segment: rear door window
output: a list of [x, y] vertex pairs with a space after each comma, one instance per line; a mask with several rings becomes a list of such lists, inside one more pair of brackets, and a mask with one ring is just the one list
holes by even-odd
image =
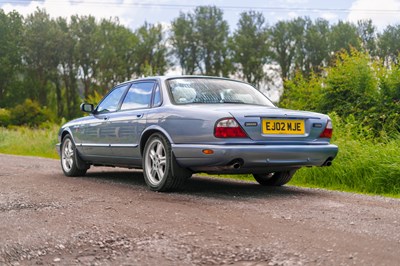
[[155, 82], [151, 81], [152, 82], [147, 82], [133, 83], [131, 87], [129, 89], [126, 95], [121, 107], [121, 110], [128, 110], [133, 109], [146, 108], [150, 107], [151, 101], [151, 97]]

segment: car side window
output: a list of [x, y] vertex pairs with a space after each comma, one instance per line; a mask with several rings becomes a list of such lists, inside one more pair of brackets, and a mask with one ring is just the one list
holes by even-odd
[[113, 112], [117, 110], [122, 96], [127, 88], [130, 84], [125, 84], [125, 85], [118, 87], [117, 87], [108, 94], [101, 102], [98, 106], [96, 110], [97, 110], [97, 113], [102, 113]]
[[151, 101], [151, 97], [154, 85], [153, 81], [149, 82], [147, 82], [133, 83], [126, 95], [121, 107], [121, 110], [135, 109], [140, 108], [145, 108], [150, 106]]
[[157, 83], [155, 90], [153, 104], [154, 108], [155, 107], [161, 106], [162, 101], [161, 98], [161, 94], [159, 85]]

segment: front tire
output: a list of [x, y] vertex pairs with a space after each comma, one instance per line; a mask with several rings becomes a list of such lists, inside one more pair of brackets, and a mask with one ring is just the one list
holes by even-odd
[[80, 165], [84, 164], [77, 153], [76, 147], [70, 135], [66, 135], [63, 139], [61, 146], [61, 166], [63, 171], [66, 176], [84, 176], [88, 170], [77, 167]]
[[187, 176], [178, 174], [174, 174], [173, 168], [173, 164], [177, 164], [174, 160], [174, 156], [172, 155], [171, 146], [168, 140], [161, 133], [154, 133], [147, 141], [144, 149], [143, 158], [143, 170], [145, 182], [152, 191], [167, 191], [176, 190], [182, 187]]
[[296, 171], [297, 170], [289, 170], [291, 171], [271, 172], [273, 173], [261, 174], [253, 174], [253, 176], [258, 183], [263, 186], [280, 186], [284, 185], [289, 182], [292, 178]]

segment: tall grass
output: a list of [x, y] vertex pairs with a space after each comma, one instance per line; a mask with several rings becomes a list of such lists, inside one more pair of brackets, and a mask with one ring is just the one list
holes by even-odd
[[[340, 139], [337, 138], [334, 143], [339, 146], [339, 152], [331, 167], [322, 167], [302, 168], [298, 170], [289, 184], [297, 186], [307, 187], [324, 188], [334, 190], [380, 195], [400, 198], [400, 139], [394, 139], [385, 143], [379, 143], [369, 140], [356, 140], [347, 137]], [[251, 175], [231, 176], [242, 180], [255, 180]], [[225, 178], [230, 176], [220, 176]]]
[[383, 130], [379, 138], [366, 127], [362, 127], [350, 117], [344, 121], [334, 114], [330, 114], [334, 125], [334, 139], [331, 141], [339, 147], [339, 152], [331, 167], [317, 167], [300, 169], [295, 175], [290, 184], [305, 186], [311, 186], [365, 193], [395, 196], [400, 198], [400, 137], [395, 135], [389, 138]]
[[291, 184], [303, 186], [312, 186], [340, 190], [385, 195], [390, 195], [400, 197], [400, 139], [393, 140], [386, 143], [374, 143], [368, 140], [360, 141], [356, 141], [348, 139], [336, 140], [336, 143], [339, 147], [339, 153], [331, 167], [305, 168], [298, 171], [291, 182]]
[[58, 155], [55, 146], [57, 142], [57, 135], [59, 127], [58, 125], [49, 125], [44, 128], [35, 129], [27, 127], [0, 128], [0, 153], [12, 154], [17, 155], [23, 155], [36, 156], [50, 158], [58, 158]]

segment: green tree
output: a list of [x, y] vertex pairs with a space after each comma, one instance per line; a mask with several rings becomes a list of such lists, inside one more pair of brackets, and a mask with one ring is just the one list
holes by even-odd
[[199, 56], [199, 50], [198, 39], [195, 32], [193, 15], [190, 14], [180, 13], [179, 17], [173, 20], [172, 24], [171, 33], [172, 33], [171, 40], [173, 48], [173, 52], [178, 59], [180, 66], [182, 70], [182, 74], [194, 74], [198, 68]]
[[59, 83], [56, 87], [57, 108], [58, 117], [67, 117], [65, 118], [70, 119], [78, 114], [79, 96], [77, 80], [78, 66], [75, 54], [75, 49], [77, 41], [74, 37], [71, 28], [66, 19], [62, 18], [58, 18], [56, 22], [58, 30], [58, 52], [59, 60], [58, 73]]
[[363, 50], [373, 55], [376, 53], [377, 46], [376, 48], [377, 35], [376, 28], [373, 24], [371, 19], [367, 20], [359, 20], [357, 23], [357, 31], [359, 36], [361, 40], [361, 43]]
[[135, 55], [136, 63], [134, 66], [134, 72], [138, 77], [144, 75], [160, 75], [164, 74], [167, 69], [169, 65], [167, 58], [167, 50], [165, 42], [166, 42], [161, 24], [155, 25], [146, 23], [138, 29], [137, 29], [135, 33], [138, 39], [138, 42], [135, 48]]
[[77, 77], [78, 75], [78, 80], [82, 82], [83, 86], [83, 98], [86, 98], [93, 92], [92, 83], [95, 79], [96, 73], [96, 65], [98, 62], [97, 56], [101, 48], [97, 35], [99, 31], [98, 26], [94, 17], [92, 16], [72, 16], [70, 28], [71, 28], [72, 37], [75, 41], [74, 54], [76, 64], [78, 68]]
[[[13, 12], [6, 14], [0, 8], [0, 106], [10, 106], [14, 100], [12, 96], [20, 97], [20, 93], [15, 93], [16, 86], [18, 82], [18, 75], [21, 71], [22, 63], [21, 59], [22, 57], [22, 48], [21, 44], [23, 33], [23, 18], [17, 12]], [[23, 98], [18, 100], [25, 99]]]
[[21, 63], [22, 49], [21, 44], [22, 38], [23, 24], [22, 17], [17, 12], [13, 12], [6, 14], [0, 8], [0, 106], [9, 106], [9, 97], [12, 92], [13, 85], [17, 82], [17, 75], [20, 70], [21, 72]]
[[103, 19], [99, 25], [98, 42], [102, 44], [102, 48], [97, 55], [98, 61], [96, 73], [97, 73], [96, 77], [99, 83], [101, 93], [104, 94], [106, 89], [115, 86], [117, 83], [128, 80], [134, 72], [135, 57], [135, 49], [138, 44], [138, 40], [135, 34], [133, 34], [130, 30], [119, 24], [119, 20], [107, 20]]
[[298, 33], [294, 32], [297, 27], [296, 22], [292, 21], [278, 21], [270, 30], [270, 41], [272, 54], [271, 55], [274, 60], [280, 65], [282, 78], [284, 80], [290, 77], [291, 70], [295, 62], [296, 50], [299, 50], [296, 47], [298, 43], [296, 42], [299, 40]]
[[360, 38], [357, 31], [357, 27], [353, 24], [348, 22], [339, 21], [339, 22], [331, 27], [329, 38], [329, 50], [333, 55], [343, 49], [350, 53], [352, 48], [359, 50], [361, 46]]
[[238, 24], [238, 29], [234, 32], [230, 46], [233, 54], [232, 62], [239, 64], [238, 70], [241, 71], [246, 81], [258, 87], [259, 85], [264, 79], [266, 75], [263, 68], [268, 61], [269, 50], [268, 41], [267, 27], [265, 24], [265, 19], [262, 13], [251, 11], [249, 12], [242, 12]]
[[309, 19], [306, 26], [304, 44], [304, 51], [305, 57], [304, 68], [303, 70], [306, 75], [313, 73], [320, 73], [323, 69], [328, 63], [330, 57], [329, 54], [329, 36], [330, 30], [328, 21], [324, 19], [318, 19], [313, 22]]
[[[311, 19], [299, 17], [294, 19], [289, 22], [289, 28], [292, 33], [291, 33], [293, 40], [295, 54], [293, 63], [295, 71], [299, 71], [299, 70], [304, 72], [305, 68], [306, 53], [305, 48], [305, 37], [307, 24], [311, 23]], [[290, 73], [293, 74], [295, 73]]]
[[200, 6], [195, 9], [194, 16], [194, 26], [196, 33], [199, 56], [197, 65], [202, 75], [203, 74], [213, 76], [227, 76], [231, 68], [228, 56], [228, 48], [227, 50], [228, 43], [229, 29], [228, 22], [223, 19], [223, 11], [215, 6]]
[[390, 66], [392, 62], [393, 64], [399, 64], [400, 41], [400, 25], [393, 26], [389, 25], [384, 29], [383, 33], [378, 35], [378, 48], [379, 46], [378, 54], [384, 61], [386, 66]]
[[59, 62], [58, 44], [56, 23], [52, 20], [50, 18], [49, 14], [44, 10], [37, 9], [34, 13], [30, 15], [25, 19], [24, 50], [24, 61], [26, 65], [28, 75], [25, 81], [25, 87], [29, 92], [29, 97], [34, 100], [36, 100], [43, 106], [47, 106], [52, 102], [54, 102], [54, 95], [53, 90], [57, 77], [57, 69]]

